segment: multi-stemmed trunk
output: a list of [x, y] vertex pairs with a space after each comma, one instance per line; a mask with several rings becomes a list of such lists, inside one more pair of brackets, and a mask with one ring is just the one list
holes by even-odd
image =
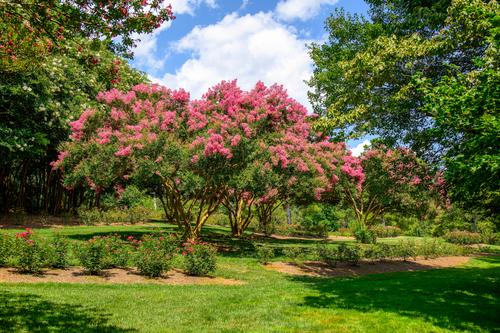
[[252, 221], [253, 215], [253, 207], [255, 199], [252, 195], [247, 192], [242, 191], [230, 190], [232, 191], [227, 191], [224, 195], [222, 202], [227, 211], [228, 216], [231, 228], [232, 236], [237, 237], [241, 237], [245, 231]]
[[281, 206], [282, 202], [278, 200], [269, 200], [271, 201], [260, 202], [255, 205], [255, 211], [259, 221], [259, 228], [266, 234], [270, 233], [269, 229], [271, 225], [272, 216], [275, 210]]
[[177, 224], [185, 239], [196, 240], [199, 238], [202, 228], [209, 218], [218, 208], [221, 203], [222, 198], [220, 189], [211, 186], [200, 189], [188, 198], [184, 196], [177, 186], [175, 182], [168, 179], [163, 179], [163, 194], [161, 200], [165, 213], [166, 217], [168, 221], [173, 221]]

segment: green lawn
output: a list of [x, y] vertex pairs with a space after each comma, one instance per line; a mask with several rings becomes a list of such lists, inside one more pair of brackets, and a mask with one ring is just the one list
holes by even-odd
[[[374, 275], [358, 278], [329, 278], [293, 277], [264, 269], [248, 251], [249, 242], [237, 241], [228, 237], [223, 239], [224, 244], [239, 249], [220, 256], [216, 275], [244, 280], [247, 284], [238, 286], [164, 285], [82, 285], [45, 283], [35, 284], [0, 284], [0, 331], [5, 332], [496, 332], [500, 332], [500, 256], [475, 258], [466, 266], [449, 269]], [[57, 230], [75, 241], [87, 239], [96, 234], [117, 233], [137, 235], [155, 230], [159, 225], [146, 226], [70, 227]], [[226, 233], [225, 229], [214, 227], [206, 230], [205, 237], [212, 240]], [[276, 246], [288, 246], [293, 242], [272, 240]], [[53, 233], [54, 229], [41, 229], [36, 232], [48, 236]], [[312, 246], [314, 241], [299, 241], [301, 246]]]

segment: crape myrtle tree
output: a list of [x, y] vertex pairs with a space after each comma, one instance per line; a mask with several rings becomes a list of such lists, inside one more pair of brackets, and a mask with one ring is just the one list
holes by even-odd
[[414, 152], [406, 148], [389, 149], [383, 145], [378, 144], [367, 150], [360, 157], [350, 156], [344, 157], [344, 164], [341, 168], [340, 187], [345, 203], [353, 209], [358, 224], [362, 227], [370, 226], [385, 213], [395, 212], [405, 215], [423, 218], [429, 211], [430, 204], [434, 202], [443, 205], [447, 204], [445, 183], [441, 173], [434, 173], [425, 162], [417, 157]]
[[0, 67], [14, 67], [31, 62], [35, 59], [42, 60], [49, 54], [55, 52], [65, 52], [69, 49], [85, 49], [87, 44], [80, 42], [84, 40], [97, 41], [104, 44], [117, 55], [130, 56], [129, 50], [134, 44], [139, 33], [150, 33], [164, 22], [175, 18], [170, 5], [161, 0], [71, 0], [67, 1], [59, 0], [25, 0], [21, 1], [0, 1]]
[[[205, 222], [222, 204], [227, 208], [235, 235], [240, 235], [247, 226], [253, 203], [277, 199], [305, 185], [314, 184], [310, 189], [318, 200], [323, 192], [331, 191], [338, 177], [332, 173], [341, 157], [332, 157], [345, 151], [344, 146], [333, 143], [311, 131], [306, 109], [288, 96], [281, 86], [275, 85], [268, 87], [259, 82], [250, 92], [242, 91], [233, 81], [221, 83], [210, 89], [201, 99], [190, 101], [188, 93], [182, 90], [171, 90], [161, 86], [140, 84], [125, 93], [115, 89], [97, 95], [101, 105], [95, 108], [87, 109], [77, 121], [71, 123], [72, 130], [71, 141], [62, 145], [58, 160], [52, 166], [65, 172], [65, 186], [72, 187], [83, 184], [94, 190], [98, 199], [99, 194], [114, 188], [118, 193], [128, 184], [133, 182], [156, 191], [160, 196], [167, 219], [178, 224], [187, 238], [197, 238]], [[308, 183], [298, 184], [305, 178], [311, 179]]]

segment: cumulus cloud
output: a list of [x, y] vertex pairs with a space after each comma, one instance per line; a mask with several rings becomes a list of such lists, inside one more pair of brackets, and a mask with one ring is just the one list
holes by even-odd
[[365, 150], [365, 146], [369, 146], [370, 144], [370, 140], [364, 140], [364, 141], [360, 143], [353, 148], [351, 150], [353, 156], [360, 156]]
[[277, 4], [275, 11], [278, 18], [282, 20], [289, 21], [293, 20], [298, 19], [305, 21], [319, 14], [322, 5], [333, 5], [339, 1], [337, 0], [282, 0]]
[[209, 7], [214, 8], [217, 6], [216, 0], [170, 0], [166, 2], [168, 2], [172, 5], [173, 11], [175, 15], [185, 14], [194, 15], [195, 9], [201, 5], [204, 4]]
[[267, 84], [277, 83], [283, 84], [288, 91], [289, 95], [305, 105], [309, 106], [307, 99], [307, 85], [303, 82], [311, 77], [312, 63], [305, 45], [308, 41], [298, 38], [293, 29], [277, 22], [270, 13], [261, 13], [252, 15], [239, 16], [235, 13], [226, 16], [218, 23], [204, 27], [196, 27], [176, 44], [174, 51], [191, 53], [190, 58], [174, 73], [168, 73], [161, 77], [152, 79], [172, 88], [182, 87], [191, 92], [194, 97], [199, 97], [210, 87], [222, 80], [238, 79], [239, 85], [246, 89], [251, 88], [256, 82], [260, 80]]
[[157, 70], [163, 67], [166, 59], [156, 57], [157, 45], [158, 37], [161, 32], [167, 29], [172, 25], [172, 21], [167, 21], [162, 24], [159, 28], [155, 29], [152, 33], [148, 34], [138, 34], [133, 37], [141, 40], [137, 44], [132, 50], [134, 54], [134, 59], [140, 67], [145, 67], [150, 70]]

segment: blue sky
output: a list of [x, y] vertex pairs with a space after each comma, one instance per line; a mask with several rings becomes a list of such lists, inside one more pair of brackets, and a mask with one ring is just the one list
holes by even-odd
[[[133, 66], [147, 73], [151, 80], [172, 88], [183, 88], [190, 92], [193, 98], [199, 97], [210, 87], [222, 80], [237, 79], [240, 86], [245, 89], [250, 89], [259, 79], [268, 84], [276, 83], [283, 84], [291, 96], [310, 108], [307, 98], [307, 86], [303, 81], [311, 76], [313, 66], [306, 45], [312, 42], [321, 42], [327, 37], [323, 22], [335, 8], [342, 7], [353, 13], [366, 13], [367, 7], [363, 0], [170, 0], [177, 19], [163, 25], [152, 34], [139, 36], [141, 40], [134, 51]], [[348, 142], [353, 148], [364, 140]]]

